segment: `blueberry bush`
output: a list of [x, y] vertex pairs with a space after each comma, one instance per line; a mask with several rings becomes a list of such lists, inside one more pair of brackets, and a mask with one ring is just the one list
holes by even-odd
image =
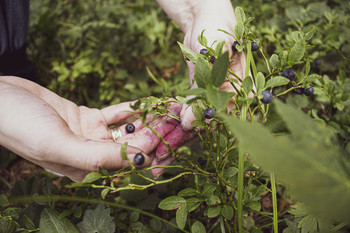
[[[140, 99], [133, 107], [142, 109], [141, 120], [148, 113], [167, 114], [166, 106], [175, 101], [191, 105], [197, 120], [193, 123], [198, 129], [198, 142], [190, 146], [183, 146], [174, 151], [167, 145], [176, 160], [161, 177], [155, 179], [148, 168], [138, 170], [131, 166], [111, 173], [103, 169], [88, 174], [82, 182], [73, 183], [66, 178], [60, 178], [37, 167], [30, 174], [17, 169], [17, 180], [13, 179], [15, 168], [26, 170], [17, 164], [24, 163], [15, 155], [1, 149], [0, 232], [241, 232], [281, 232], [285, 233], [346, 232], [350, 231], [350, 161], [350, 93], [350, 3], [345, 1], [268, 0], [232, 1], [238, 22], [235, 27], [233, 50], [245, 52], [247, 64], [245, 79], [241, 80], [229, 67], [229, 53], [222, 51], [224, 41], [208, 45], [203, 35], [198, 35], [198, 41], [204, 46], [198, 55], [181, 44], [183, 36], [180, 30], [152, 0], [123, 1], [45, 1], [31, 0], [31, 28], [28, 41], [30, 58], [37, 65], [40, 82], [57, 93], [78, 103], [94, 107], [101, 107], [127, 100]], [[195, 78], [199, 88], [189, 89], [185, 59], [196, 64]], [[226, 77], [232, 85], [241, 87], [236, 89], [237, 95], [217, 90]], [[227, 101], [233, 101], [234, 108], [227, 113], [226, 108]], [[196, 98], [185, 99], [188, 94]], [[218, 28], [220, 33], [228, 33]]]

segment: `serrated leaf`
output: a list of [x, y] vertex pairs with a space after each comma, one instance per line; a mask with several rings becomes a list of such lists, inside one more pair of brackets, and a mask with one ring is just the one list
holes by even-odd
[[213, 218], [218, 216], [221, 212], [221, 206], [209, 206], [207, 210], [207, 214], [208, 218]]
[[51, 233], [57, 233], [66, 232], [79, 233], [78, 231], [72, 223], [66, 218], [59, 218], [59, 213], [53, 209], [47, 208], [46, 208], [42, 210], [39, 224], [40, 232]]
[[309, 215], [304, 217], [299, 221], [298, 226], [298, 228], [301, 228], [301, 232], [303, 233], [314, 232], [318, 232], [317, 225], [317, 219], [314, 217]]
[[274, 54], [270, 57], [269, 62], [272, 67], [276, 67], [280, 62], [279, 58], [277, 54]]
[[164, 199], [159, 203], [158, 207], [163, 210], [171, 210], [179, 208], [181, 206], [186, 204], [186, 200], [184, 198], [177, 196], [171, 196]]
[[89, 174], [85, 176], [84, 180], [81, 182], [86, 183], [91, 183], [101, 178], [101, 174], [97, 172], [93, 172], [89, 173]]
[[188, 212], [187, 211], [186, 205], [182, 205], [184, 206], [181, 206], [177, 209], [176, 214], [176, 221], [179, 228], [182, 229], [184, 228], [186, 223], [187, 217]]
[[191, 227], [191, 233], [206, 233], [206, 230], [204, 226], [201, 222], [197, 221], [193, 223]]
[[208, 62], [201, 57], [199, 57], [196, 64], [194, 78], [199, 88], [205, 88], [207, 83], [211, 83], [211, 68]]
[[193, 188], [188, 188], [181, 190], [178, 194], [178, 196], [192, 196], [198, 194], [197, 190]]
[[312, 82], [321, 78], [322, 78], [322, 76], [315, 74], [311, 74], [307, 76], [305, 80], [307, 82]]
[[240, 22], [237, 22], [234, 28], [235, 39], [236, 38], [238, 40], [240, 40], [243, 36], [245, 29], [244, 30], [244, 25], [243, 23], [239, 21]]
[[224, 81], [226, 76], [227, 70], [229, 67], [229, 57], [228, 52], [225, 52], [225, 53], [219, 56], [216, 60], [213, 66], [213, 68], [211, 72], [211, 83], [213, 83], [215, 87], [220, 87], [221, 85]]
[[210, 195], [216, 190], [217, 186], [217, 185], [213, 183], [209, 183], [207, 184], [203, 187], [202, 195], [203, 194], [204, 196], [208, 196]]
[[256, 87], [258, 92], [264, 89], [265, 83], [265, 78], [263, 74], [264, 73], [258, 72], [258, 73], [256, 77]]
[[238, 119], [232, 116], [225, 116], [222, 114], [217, 114], [217, 118], [222, 118], [227, 126], [239, 140], [239, 148], [244, 154], [249, 152], [255, 162], [267, 170], [274, 171], [278, 180], [288, 185], [288, 190], [299, 200], [309, 205], [311, 210], [316, 214], [322, 214], [334, 220], [350, 222], [345, 216], [350, 216], [350, 210], [347, 205], [350, 201], [350, 181], [346, 171], [348, 169], [346, 164], [342, 164], [336, 159], [339, 152], [332, 142], [330, 138], [332, 134], [330, 130], [317, 122], [301, 111], [282, 103], [277, 98], [274, 102], [276, 109], [286, 124], [291, 134], [290, 136], [275, 136], [266, 128], [257, 123], [249, 123]]
[[290, 81], [289, 79], [282, 76], [276, 76], [272, 78], [267, 81], [264, 89], [270, 88], [273, 87], [285, 85], [289, 83]]
[[195, 64], [196, 64], [197, 60], [197, 54], [195, 53], [190, 49], [181, 43], [179, 42], [177, 42], [180, 47], [181, 50], [185, 57], [187, 58]]
[[288, 61], [293, 62], [295, 62], [294, 63], [299, 61], [303, 58], [305, 51], [305, 47], [306, 47], [304, 39], [299, 39], [292, 48], [290, 52], [288, 57]]
[[246, 21], [246, 17], [244, 11], [241, 7], [237, 6], [235, 9], [235, 15], [238, 22], [240, 22], [244, 23]]
[[114, 219], [110, 214], [110, 208], [106, 208], [106, 207], [102, 205], [98, 205], [94, 210], [90, 209], [86, 210], [84, 214], [83, 221], [77, 224], [78, 227], [81, 233], [93, 233], [97, 232], [110, 233], [114, 233], [116, 229], [116, 225], [114, 221]]
[[248, 96], [249, 92], [253, 89], [253, 82], [251, 77], [249, 76], [248, 76], [243, 80], [242, 87], [244, 91]]
[[216, 89], [210, 85], [208, 85], [206, 91], [207, 91], [206, 94], [208, 102], [213, 106], [219, 111], [221, 111], [225, 109], [227, 102], [231, 99], [234, 94], [235, 93], [230, 92], [220, 91]]
[[233, 217], [233, 210], [232, 206], [226, 205], [224, 205], [221, 210], [221, 215], [227, 219], [227, 220], [231, 220]]
[[306, 39], [304, 40], [310, 40], [312, 38], [314, 34], [317, 30], [316, 26], [315, 28], [314, 26], [311, 30], [306, 33], [304, 38]]

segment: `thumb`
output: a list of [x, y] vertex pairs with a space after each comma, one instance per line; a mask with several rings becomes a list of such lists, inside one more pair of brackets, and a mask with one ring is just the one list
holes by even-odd
[[[109, 170], [119, 169], [130, 164], [129, 160], [124, 160], [122, 156], [122, 144], [109, 141], [95, 141], [87, 139], [80, 137], [75, 137], [69, 140], [69, 143], [64, 143], [59, 150], [59, 154], [55, 156], [56, 158], [53, 162], [65, 164], [80, 169], [88, 171], [97, 171], [99, 167]], [[141, 168], [147, 166], [152, 162], [149, 156], [144, 153], [139, 149], [135, 147], [130, 146], [126, 146], [126, 154], [129, 159], [137, 168]]]

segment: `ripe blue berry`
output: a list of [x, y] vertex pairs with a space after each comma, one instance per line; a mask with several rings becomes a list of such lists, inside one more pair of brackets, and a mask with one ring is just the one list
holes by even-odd
[[304, 92], [304, 88], [300, 88], [302, 87], [295, 89], [295, 92], [298, 94], [303, 94]]
[[213, 56], [210, 57], [210, 62], [213, 63], [215, 62], [216, 58]]
[[207, 49], [204, 48], [200, 50], [200, 54], [205, 55], [207, 53]]
[[293, 69], [289, 68], [288, 68], [284, 70], [283, 70], [281, 75], [287, 78], [292, 81], [295, 77], [295, 73]]
[[206, 109], [205, 109], [203, 113], [204, 113], [204, 117], [207, 119], [211, 119], [213, 118], [215, 114], [215, 110], [212, 108], [208, 108]]
[[263, 97], [260, 99], [262, 103], [266, 104], [270, 103], [273, 99], [273, 95], [270, 91], [264, 90], [266, 91], [262, 91]]
[[314, 91], [314, 88], [312, 86], [308, 87], [310, 88], [304, 89], [304, 93], [306, 96], [310, 96], [313, 95]]
[[135, 127], [132, 123], [128, 123], [125, 127], [127, 133], [133, 133], [135, 131]]
[[140, 165], [144, 164], [145, 160], [144, 155], [141, 153], [137, 153], [134, 158], [134, 162], [136, 165]]
[[252, 42], [251, 45], [251, 51], [257, 51], [259, 49], [259, 45], [255, 42]]
[[234, 51], [238, 51], [236, 47], [236, 46], [240, 44], [236, 41], [235, 40], [232, 46], [232, 50]]

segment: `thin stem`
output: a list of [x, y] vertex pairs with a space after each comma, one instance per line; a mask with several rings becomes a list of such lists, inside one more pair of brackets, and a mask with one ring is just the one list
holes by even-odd
[[238, 166], [238, 191], [237, 210], [238, 232], [241, 233], [243, 232], [242, 224], [243, 208], [243, 202], [244, 184], [243, 186], [244, 180], [244, 155], [242, 151], [239, 151]]
[[277, 204], [277, 199], [276, 186], [275, 177], [273, 172], [270, 173], [271, 183], [272, 196], [273, 212], [273, 228], [275, 233], [278, 233], [278, 221]]

